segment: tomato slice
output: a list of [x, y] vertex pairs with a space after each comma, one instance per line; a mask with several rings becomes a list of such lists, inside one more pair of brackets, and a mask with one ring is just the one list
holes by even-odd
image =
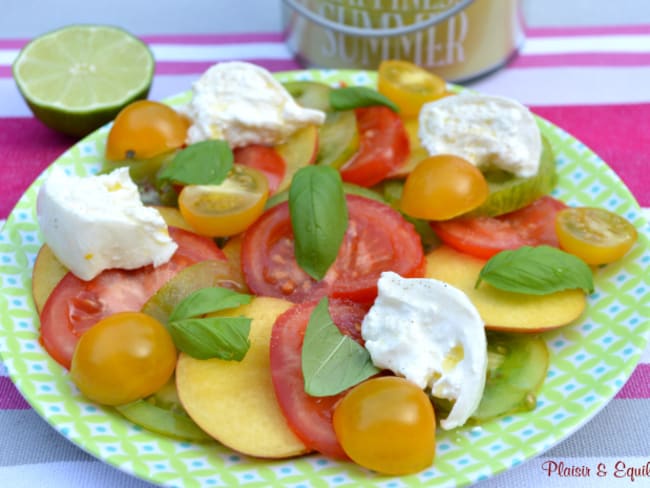
[[481, 258], [488, 258], [501, 251], [509, 249], [515, 249], [525, 245], [536, 246], [544, 244], [559, 247], [558, 238], [555, 229], [555, 219], [558, 212], [567, 207], [564, 203], [549, 196], [543, 196], [528, 206], [510, 213], [495, 217], [458, 218], [446, 221], [432, 222], [431, 226], [442, 241], [448, 245], [460, 251]]
[[279, 186], [285, 175], [286, 169], [286, 164], [284, 159], [274, 148], [261, 145], [251, 145], [243, 147], [234, 148], [234, 162], [246, 166], [251, 167], [260, 171], [267, 177], [269, 192], [271, 194], [275, 192]]
[[[305, 331], [311, 314], [317, 302], [295, 305], [277, 318], [272, 330], [270, 345], [270, 362], [272, 379], [277, 399], [289, 426], [305, 445], [310, 448], [335, 459], [348, 459], [335, 436], [332, 420], [335, 404], [344, 396], [345, 392], [326, 397], [313, 397], [304, 392], [304, 378], [302, 372], [301, 354]], [[342, 300], [329, 300], [329, 311], [333, 321], [341, 332], [362, 343], [360, 328], [366, 310], [358, 304]]]
[[340, 170], [343, 180], [362, 186], [371, 186], [377, 184], [398, 168], [403, 165], [409, 154], [409, 140], [402, 121], [397, 113], [384, 106], [371, 106], [355, 110], [360, 139], [359, 150]]
[[44, 305], [40, 318], [41, 324], [41, 341], [51, 357], [69, 370], [76, 345], [81, 335], [93, 325], [103, 318], [121, 311], [139, 311], [147, 300], [165, 283], [180, 270], [199, 261], [225, 259], [225, 256], [212, 240], [171, 226], [168, 231], [179, 247], [169, 262], [156, 268], [150, 265], [133, 270], [110, 269], [103, 272], [91, 281], [83, 281], [69, 271], [57, 285]]
[[244, 234], [241, 253], [242, 268], [247, 285], [254, 294], [283, 298], [295, 302], [315, 300], [324, 296], [349, 299], [363, 303], [370, 303], [377, 295], [376, 283], [381, 273], [389, 270], [408, 277], [423, 276], [425, 262], [420, 238], [410, 223], [406, 222], [402, 216], [388, 205], [356, 195], [346, 195], [349, 217], [348, 228], [336, 259], [322, 280], [316, 281], [300, 268], [296, 261], [294, 250], [294, 239], [287, 202], [280, 203], [265, 212]]

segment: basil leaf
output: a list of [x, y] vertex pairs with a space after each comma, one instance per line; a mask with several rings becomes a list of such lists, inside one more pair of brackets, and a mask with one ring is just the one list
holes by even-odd
[[233, 165], [234, 155], [227, 142], [222, 140], [209, 140], [193, 144], [177, 153], [173, 160], [161, 170], [158, 176], [158, 180], [190, 185], [217, 185], [223, 182]]
[[327, 166], [308, 166], [300, 169], [294, 176], [289, 191], [289, 207], [295, 242], [295, 253], [297, 262], [302, 269], [316, 280], [321, 280], [335, 260], [347, 229], [348, 214], [345, 196], [339, 171]]
[[226, 288], [216, 287], [210, 287], [197, 290], [186, 297], [174, 308], [169, 317], [169, 321], [175, 321], [195, 317], [209, 313], [230, 308], [234, 308], [251, 302], [251, 296], [246, 294], [242, 294]]
[[248, 338], [252, 319], [244, 317], [211, 317], [198, 319], [193, 318], [170, 322], [169, 327], [170, 333], [177, 348], [191, 356], [198, 359], [221, 358], [219, 359], [240, 361], [244, 358], [250, 346], [250, 342]]
[[398, 106], [385, 96], [377, 91], [367, 87], [353, 86], [351, 87], [345, 87], [331, 90], [330, 95], [330, 104], [333, 109], [338, 111], [349, 110], [362, 107], [381, 105], [388, 107], [395, 112], [399, 112]]
[[368, 351], [353, 339], [342, 333], [334, 323], [329, 313], [327, 296], [318, 303], [312, 313], [305, 332], [301, 357], [305, 391], [309, 395], [318, 397], [334, 395], [341, 392], [380, 372], [372, 363]]
[[476, 287], [484, 280], [496, 288], [512, 292], [536, 295], [544, 295], [567, 289], [581, 289], [590, 294], [594, 291], [592, 270], [587, 264], [577, 257], [554, 247], [544, 245], [536, 247], [525, 246], [511, 251], [502, 251], [491, 258], [482, 269], [477, 280]]

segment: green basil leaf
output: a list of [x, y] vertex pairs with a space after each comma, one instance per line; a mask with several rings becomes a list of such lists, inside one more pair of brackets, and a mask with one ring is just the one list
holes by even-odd
[[544, 245], [536, 247], [525, 246], [511, 251], [502, 251], [491, 258], [482, 269], [477, 280], [476, 287], [484, 280], [496, 288], [512, 292], [537, 295], [544, 295], [567, 289], [581, 289], [590, 294], [594, 291], [592, 270], [587, 264], [577, 257], [554, 247]]
[[246, 294], [242, 294], [226, 288], [216, 287], [210, 287], [197, 290], [189, 295], [178, 304], [173, 310], [169, 317], [169, 321], [175, 321], [195, 317], [213, 312], [230, 308], [234, 308], [244, 304], [250, 303], [252, 297]]
[[385, 96], [377, 91], [368, 87], [354, 86], [330, 90], [330, 104], [333, 109], [339, 111], [356, 109], [356, 108], [379, 105], [386, 106], [395, 112], [399, 112], [398, 106]]
[[302, 269], [316, 280], [321, 280], [335, 260], [347, 229], [348, 214], [344, 190], [339, 172], [328, 166], [312, 166], [303, 167], [294, 175], [289, 192], [289, 207], [295, 242], [295, 253], [297, 262]]
[[197, 319], [193, 318], [170, 322], [169, 327], [170, 333], [177, 348], [191, 356], [198, 359], [221, 358], [219, 359], [240, 361], [244, 358], [250, 346], [249, 333], [252, 319], [244, 317], [212, 317]]
[[222, 183], [232, 168], [234, 159], [233, 153], [226, 141], [220, 140], [209, 140], [193, 144], [177, 153], [173, 160], [161, 170], [158, 176], [159, 180], [188, 185], [217, 185]]
[[334, 323], [329, 313], [328, 306], [328, 300], [325, 296], [318, 304], [312, 313], [305, 332], [301, 356], [305, 390], [307, 394], [318, 397], [334, 395], [339, 393], [380, 372], [372, 363], [368, 351], [353, 339], [342, 333]]

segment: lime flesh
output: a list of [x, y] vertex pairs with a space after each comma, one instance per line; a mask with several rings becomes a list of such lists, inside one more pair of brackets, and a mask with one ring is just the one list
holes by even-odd
[[33, 40], [21, 50], [13, 65], [14, 78], [23, 97], [36, 117], [51, 128], [75, 136], [85, 135], [114, 118], [121, 109], [129, 103], [147, 96], [151, 85], [155, 63], [152, 53], [144, 43], [125, 31], [115, 27], [94, 25], [73, 25], [45, 34]]

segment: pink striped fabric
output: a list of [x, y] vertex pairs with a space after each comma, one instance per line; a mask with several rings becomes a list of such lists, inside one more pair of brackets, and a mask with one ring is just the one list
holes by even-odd
[[618, 399], [650, 399], [650, 364], [642, 363], [637, 367], [628, 381], [615, 397]]
[[517, 56], [508, 67], [513, 68], [556, 67], [605, 66], [646, 66], [650, 65], [650, 53], [581, 53], [579, 54], [559, 54], [537, 55]]
[[[179, 61], [175, 62], [159, 63], [156, 67], [156, 75], [168, 75], [193, 74], [202, 73], [214, 63], [210, 61], [203, 61], [185, 62]], [[257, 58], [252, 58], [247, 61], [255, 64], [264, 66], [271, 71], [287, 71], [300, 69], [300, 65], [292, 59], [269, 60]]]
[[637, 34], [650, 34], [650, 25], [642, 25], [606, 26], [590, 26], [546, 27], [527, 27], [526, 34], [527, 38], [566, 37], [602, 36], [606, 37]]
[[22, 410], [31, 408], [18, 391], [9, 378], [0, 376], [0, 410]]

